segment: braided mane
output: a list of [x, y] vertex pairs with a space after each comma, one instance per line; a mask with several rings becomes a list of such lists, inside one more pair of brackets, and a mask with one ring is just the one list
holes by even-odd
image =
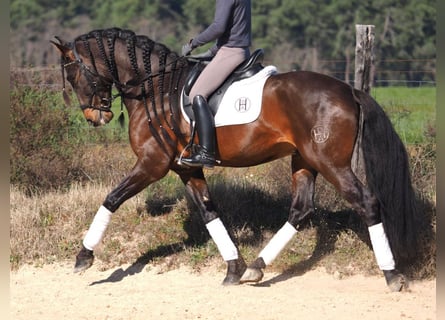
[[[173, 52], [165, 45], [152, 40], [145, 35], [136, 35], [133, 31], [116, 28], [112, 28], [108, 29], [99, 29], [93, 30], [86, 34], [81, 35], [76, 38], [74, 42], [83, 42], [93, 64], [95, 60], [90, 47], [89, 40], [95, 39], [102, 59], [108, 68], [112, 73], [113, 77], [117, 80], [117, 69], [115, 63], [115, 40], [120, 39], [125, 41], [127, 45], [127, 52], [131, 62], [133, 70], [136, 74], [140, 74], [137, 67], [135, 49], [137, 48], [142, 49], [144, 66], [148, 73], [151, 66], [150, 56], [153, 54], [159, 56], [159, 70], [161, 71], [165, 70], [167, 57], [180, 62], [180, 67], [185, 67], [187, 63], [186, 59], [180, 59], [177, 53]], [[107, 45], [109, 53], [109, 58], [107, 56], [103, 39], [107, 39]]]
[[93, 30], [88, 33], [78, 36], [74, 41], [82, 40], [86, 40], [94, 38], [118, 38], [124, 40], [129, 40], [131, 41], [136, 40], [134, 43], [136, 47], [138, 47], [142, 49], [148, 47], [156, 53], [164, 52], [167, 54], [173, 54], [178, 57], [178, 55], [172, 51], [166, 46], [164, 44], [158, 43], [152, 40], [145, 35], [137, 35], [131, 30], [122, 29], [118, 28], [110, 28], [108, 29], [99, 29]]
[[[188, 66], [187, 60], [171, 50], [166, 46], [156, 42], [144, 35], [136, 35], [133, 31], [116, 28], [98, 29], [79, 36], [75, 39], [75, 43], [81, 42], [95, 70], [97, 73], [96, 60], [102, 60], [122, 98], [142, 100], [146, 111], [149, 126], [153, 134], [161, 145], [162, 135], [171, 145], [173, 142], [165, 130], [164, 125], [168, 126], [178, 137], [183, 136], [179, 133], [178, 118], [179, 93], [181, 81], [184, 75], [184, 71]], [[119, 71], [116, 61], [115, 43], [117, 39], [126, 42], [126, 52], [128, 56], [134, 78], [126, 83], [120, 83]], [[136, 88], [140, 87], [140, 94], [129, 94], [127, 89]], [[95, 57], [91, 47], [94, 42], [97, 46], [98, 52]], [[162, 98], [157, 102], [156, 97], [164, 97], [168, 92], [168, 104]], [[138, 62], [137, 49], [141, 51], [138, 58], [142, 58], [143, 69]], [[151, 56], [157, 56], [158, 63], [154, 65]], [[162, 134], [158, 134], [159, 128]]]

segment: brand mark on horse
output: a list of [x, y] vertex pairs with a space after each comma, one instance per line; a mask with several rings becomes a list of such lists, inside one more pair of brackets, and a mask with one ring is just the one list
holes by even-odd
[[324, 143], [329, 137], [329, 130], [323, 126], [321, 125], [317, 125], [319, 126], [314, 126], [311, 130], [311, 134], [312, 138], [315, 143]]

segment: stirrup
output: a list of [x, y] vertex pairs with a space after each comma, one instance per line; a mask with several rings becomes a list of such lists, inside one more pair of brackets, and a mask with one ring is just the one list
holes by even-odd
[[[197, 150], [187, 158], [180, 157], [181, 164], [182, 164], [189, 167], [203, 167], [211, 169], [212, 168], [217, 164], [221, 162], [215, 159], [215, 155], [207, 150], [206, 148], [196, 144]], [[179, 159], [178, 162], [179, 164]]]
[[183, 156], [184, 158], [184, 153], [194, 145], [192, 144], [188, 144], [181, 152], [176, 162], [178, 165], [183, 166], [184, 164], [182, 162]]

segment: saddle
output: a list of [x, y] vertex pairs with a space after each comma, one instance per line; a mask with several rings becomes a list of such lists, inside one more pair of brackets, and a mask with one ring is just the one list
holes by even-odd
[[[264, 68], [262, 64], [264, 53], [263, 49], [256, 49], [251, 55], [251, 56], [238, 66], [216, 90], [212, 93], [208, 99], [208, 105], [214, 117], [217, 112], [221, 101], [226, 91], [233, 83], [253, 76]], [[204, 59], [197, 62], [190, 72], [186, 80], [182, 94], [181, 93], [184, 111], [191, 120], [195, 120], [194, 114], [192, 108], [192, 104], [188, 96], [192, 87], [200, 74], [208, 62]]]

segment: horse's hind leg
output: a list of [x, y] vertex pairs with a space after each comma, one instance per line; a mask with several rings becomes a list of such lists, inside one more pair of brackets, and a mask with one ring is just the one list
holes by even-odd
[[293, 197], [288, 220], [276, 234], [272, 238], [260, 253], [258, 257], [246, 270], [241, 279], [240, 283], [253, 282], [257, 282], [261, 280], [263, 276], [262, 269], [271, 264], [297, 232], [300, 223], [310, 214], [314, 212], [313, 198], [315, 187], [315, 180], [317, 173], [307, 165], [301, 157], [297, 154], [292, 157], [292, 181]]
[[369, 189], [360, 182], [350, 168], [336, 170], [336, 175], [331, 175], [331, 181], [344, 198], [348, 201], [364, 221], [367, 225], [374, 254], [379, 268], [383, 271], [387, 284], [392, 291], [399, 291], [408, 286], [406, 278], [395, 268], [395, 263], [388, 239], [386, 235], [380, 214], [379, 202]]
[[182, 180], [186, 187], [186, 190], [198, 208], [204, 223], [211, 237], [215, 243], [221, 255], [228, 265], [226, 277], [223, 281], [223, 285], [232, 285], [239, 284], [241, 275], [243, 274], [246, 268], [246, 265], [237, 247], [232, 240], [228, 232], [215, 209], [215, 207], [211, 199], [207, 184], [201, 168], [194, 171], [178, 172]]

